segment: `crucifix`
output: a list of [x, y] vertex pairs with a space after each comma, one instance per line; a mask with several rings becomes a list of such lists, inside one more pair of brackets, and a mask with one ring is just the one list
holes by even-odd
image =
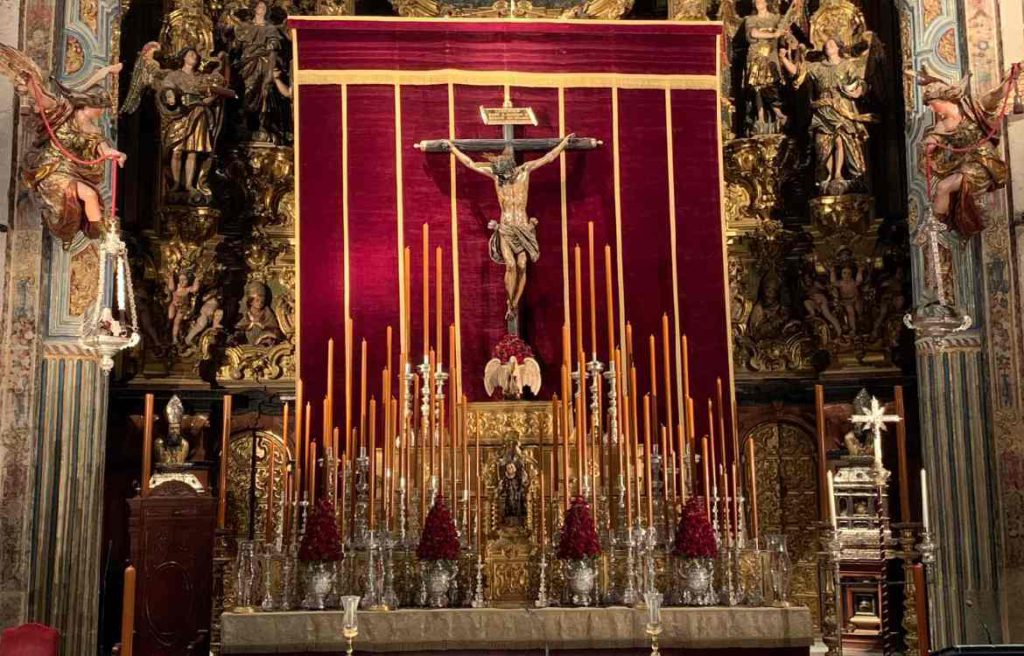
[[[483, 124], [502, 126], [502, 139], [422, 140], [413, 146], [425, 153], [451, 153], [467, 168], [494, 181], [501, 213], [500, 220], [489, 220], [488, 227], [492, 232], [489, 244], [490, 259], [505, 267], [504, 283], [506, 298], [505, 320], [508, 334], [519, 335], [518, 317], [519, 305], [525, 287], [527, 263], [539, 260], [540, 250], [536, 235], [536, 219], [527, 215], [527, 203], [530, 172], [555, 160], [564, 150], [592, 150], [603, 144], [595, 138], [579, 138], [572, 134], [558, 138], [516, 139], [514, 132], [516, 125], [537, 125], [537, 119], [531, 107], [514, 107], [508, 97], [500, 108], [480, 107]], [[517, 164], [516, 152], [545, 152], [541, 157]], [[468, 152], [484, 152], [486, 161], [477, 161], [468, 156]]]
[[853, 423], [858, 424], [862, 430], [870, 430], [873, 437], [875, 470], [882, 470], [881, 431], [886, 430], [886, 423], [895, 423], [901, 421], [901, 416], [886, 414], [885, 408], [876, 397], [872, 397], [870, 406], [864, 409], [862, 414], [854, 414], [850, 418]]

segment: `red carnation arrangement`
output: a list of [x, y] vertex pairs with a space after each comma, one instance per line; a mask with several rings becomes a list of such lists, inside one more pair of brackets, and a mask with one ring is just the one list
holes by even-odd
[[706, 513], [704, 498], [695, 496], [690, 498], [683, 508], [675, 537], [673, 553], [678, 556], [689, 558], [715, 558], [718, 552], [717, 539]]
[[492, 350], [492, 357], [497, 359], [503, 363], [507, 363], [514, 356], [518, 363], [523, 363], [526, 358], [532, 358], [534, 354], [530, 346], [522, 339], [516, 335], [506, 334]]
[[583, 496], [577, 496], [573, 500], [565, 515], [562, 532], [557, 551], [557, 558], [567, 560], [577, 560], [596, 557], [601, 554], [601, 547], [587, 501]]
[[460, 547], [457, 531], [450, 512], [442, 496], [438, 495], [427, 515], [417, 550], [417, 557], [421, 560], [429, 561], [450, 560], [458, 560]]
[[299, 559], [306, 562], [327, 561], [337, 561], [342, 559], [342, 546], [340, 538], [333, 504], [327, 499], [319, 499], [309, 517], [299, 550]]

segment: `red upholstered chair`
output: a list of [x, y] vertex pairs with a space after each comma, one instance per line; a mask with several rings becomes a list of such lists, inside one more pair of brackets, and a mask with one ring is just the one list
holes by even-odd
[[31, 623], [16, 627], [5, 629], [0, 637], [0, 656], [57, 656], [59, 652], [60, 633], [55, 629], [41, 624]]

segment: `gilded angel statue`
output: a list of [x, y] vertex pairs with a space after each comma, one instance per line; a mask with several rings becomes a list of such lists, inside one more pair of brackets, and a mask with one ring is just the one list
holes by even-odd
[[[1017, 85], [1021, 64], [1014, 64], [1010, 71], [996, 87], [975, 97], [970, 94], [968, 75], [955, 84], [940, 78], [925, 70], [905, 72], [922, 87], [923, 102], [935, 113], [935, 123], [926, 132], [922, 145], [921, 167], [932, 182], [932, 212], [937, 219], [967, 238], [985, 229], [984, 216], [974, 200], [977, 195], [1003, 188], [1007, 182], [1008, 170], [997, 148], [1003, 119], [1011, 107], [1014, 113], [1022, 113]], [[1017, 100], [1011, 104], [1011, 95]]]
[[31, 58], [15, 48], [0, 43], [0, 73], [10, 81], [19, 95], [28, 99], [38, 115], [36, 147], [26, 158], [24, 169], [25, 180], [39, 203], [42, 215], [50, 231], [67, 249], [80, 231], [90, 238], [98, 238], [112, 217], [106, 215], [100, 186], [103, 181], [107, 160], [123, 167], [126, 157], [105, 136], [98, 122], [104, 113], [114, 105], [102, 83], [106, 77], [117, 74], [121, 69], [120, 63], [100, 68], [78, 87], [71, 88], [51, 79], [48, 83]]
[[202, 203], [209, 199], [211, 193], [206, 183], [213, 161], [216, 143], [222, 126], [224, 99], [235, 97], [221, 73], [209, 70], [220, 65], [219, 59], [204, 61], [195, 48], [186, 47], [174, 57], [175, 68], [163, 68], [157, 58], [162, 49], [158, 42], [150, 42], [143, 47], [134, 69], [128, 92], [121, 109], [122, 114], [136, 111], [145, 93], [152, 89], [161, 119], [161, 134], [164, 165], [169, 175], [168, 199], [182, 198], [189, 203]]
[[815, 158], [815, 180], [822, 194], [839, 195], [853, 191], [863, 191], [867, 185], [866, 143], [868, 139], [868, 124], [878, 122], [875, 114], [861, 112], [859, 102], [867, 96], [870, 86], [868, 82], [871, 66], [878, 53], [872, 46], [874, 40], [868, 39], [858, 45], [859, 53], [853, 52], [836, 37], [828, 37], [824, 42], [820, 52], [809, 53], [806, 59], [791, 56], [789, 49], [779, 49], [779, 61], [784, 71], [794, 78], [793, 83], [797, 88], [808, 82], [811, 88], [811, 107], [812, 115], [810, 128]]
[[535, 359], [526, 356], [521, 364], [514, 355], [507, 362], [503, 363], [498, 358], [494, 358], [487, 363], [484, 374], [485, 390], [490, 397], [496, 389], [501, 389], [505, 398], [512, 399], [520, 399], [527, 387], [536, 395], [539, 391], [541, 386], [541, 374], [539, 365]]

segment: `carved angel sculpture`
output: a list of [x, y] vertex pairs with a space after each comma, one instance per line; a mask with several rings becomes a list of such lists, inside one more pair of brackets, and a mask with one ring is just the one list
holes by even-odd
[[257, 141], [284, 141], [290, 129], [290, 101], [291, 91], [286, 79], [288, 40], [282, 24], [288, 15], [278, 7], [269, 11], [266, 1], [257, 0], [251, 9], [245, 8], [234, 12], [239, 22], [233, 29], [233, 40], [234, 66], [244, 83], [243, 104], [253, 139]]
[[867, 49], [855, 57], [835, 38], [831, 37], [824, 41], [821, 53], [813, 53], [821, 60], [794, 61], [787, 50], [779, 49], [780, 63], [785, 71], [794, 78], [793, 84], [798, 87], [808, 81], [811, 85], [811, 102], [812, 118], [810, 127], [815, 157], [815, 180], [822, 194], [837, 195], [853, 191], [863, 190], [867, 182], [867, 164], [865, 148], [868, 137], [867, 124], [877, 121], [873, 114], [861, 112], [856, 102], [868, 92], [866, 68], [871, 50]]
[[67, 248], [80, 230], [92, 239], [98, 237], [104, 225], [111, 217], [105, 216], [101, 191], [107, 158], [122, 167], [127, 156], [107, 140], [98, 123], [100, 118], [112, 105], [109, 93], [100, 85], [105, 78], [122, 70], [119, 63], [99, 69], [78, 88], [69, 88], [55, 81], [48, 83], [32, 59], [20, 51], [0, 43], [0, 74], [10, 80], [19, 95], [28, 99], [38, 114], [36, 147], [26, 158], [24, 169], [25, 180], [37, 199], [44, 219], [52, 234]]
[[521, 365], [513, 355], [507, 363], [502, 363], [497, 357], [490, 360], [485, 367], [484, 381], [486, 393], [491, 396], [496, 389], [501, 389], [505, 398], [510, 399], [521, 399], [525, 388], [529, 388], [532, 393], [537, 394], [541, 386], [541, 374], [539, 365], [534, 358], [526, 357]]
[[162, 50], [158, 42], [150, 42], [143, 47], [133, 72], [129, 89], [121, 110], [122, 114], [136, 111], [144, 94], [149, 90], [155, 91], [156, 102], [161, 118], [161, 134], [164, 165], [170, 179], [169, 194], [171, 198], [184, 194], [188, 203], [204, 202], [209, 199], [210, 191], [206, 184], [208, 175], [213, 163], [215, 146], [223, 123], [223, 100], [235, 96], [220, 73], [207, 71], [210, 67], [220, 64], [216, 60], [204, 62], [195, 48], [187, 47], [175, 57], [176, 68], [164, 69], [156, 58]]
[[1002, 120], [1010, 106], [1010, 97], [1015, 93], [1020, 64], [1015, 64], [997, 87], [975, 98], [969, 92], [969, 76], [954, 84], [937, 77], [923, 68], [919, 72], [907, 71], [907, 75], [913, 77], [922, 88], [923, 101], [935, 114], [935, 121], [922, 140], [921, 166], [933, 181], [932, 208], [935, 217], [967, 238], [985, 228], [984, 218], [975, 201], [976, 195], [1003, 188], [1007, 182], [1008, 170], [997, 149]]

